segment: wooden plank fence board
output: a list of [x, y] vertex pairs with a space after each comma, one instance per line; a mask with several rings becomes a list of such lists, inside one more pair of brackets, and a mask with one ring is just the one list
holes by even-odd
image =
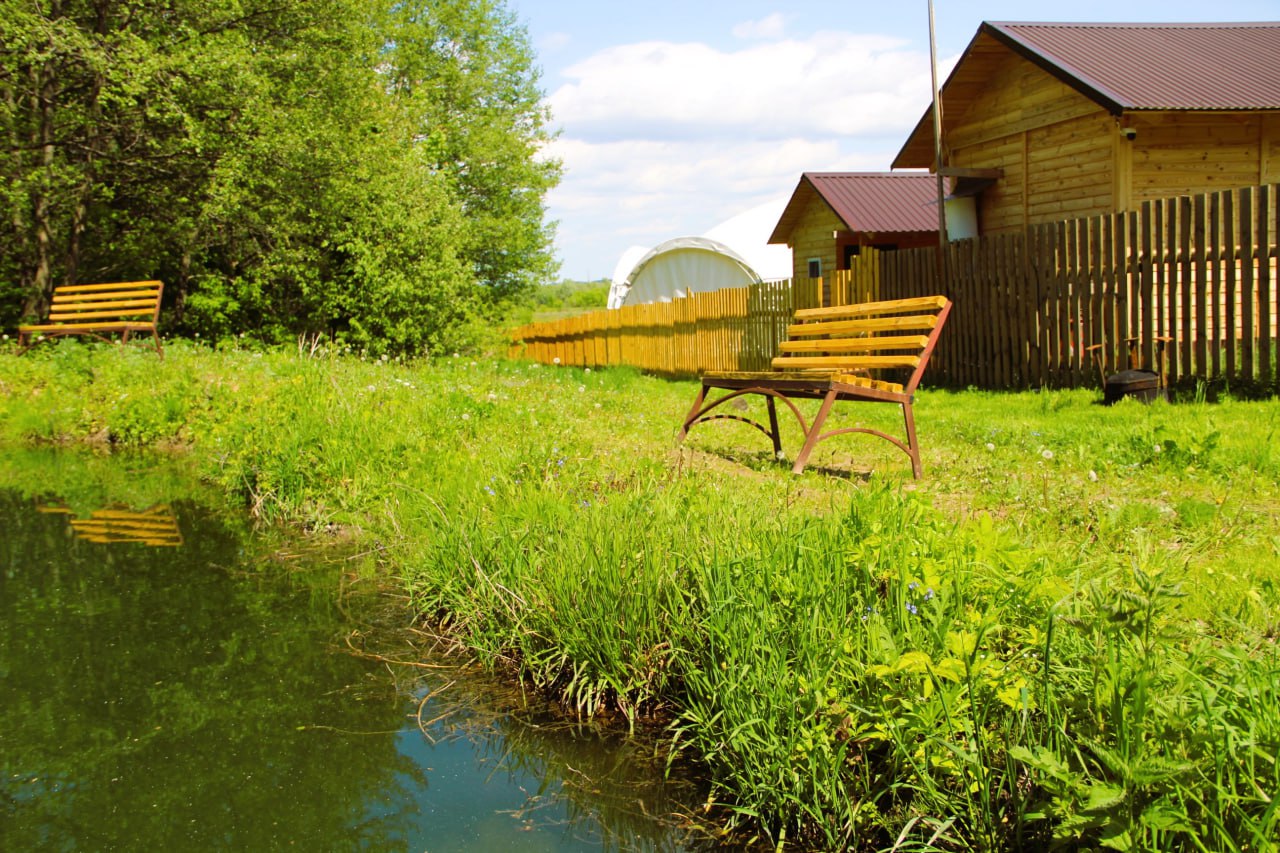
[[1237, 378], [1238, 361], [1237, 286], [1237, 257], [1235, 237], [1237, 232], [1236, 223], [1236, 192], [1228, 191], [1223, 198], [1223, 230], [1225, 282], [1226, 348], [1226, 374], [1230, 382]]
[[1253, 193], [1249, 190], [1242, 190], [1239, 199], [1239, 219], [1241, 258], [1244, 262], [1241, 266], [1241, 292], [1240, 297], [1241, 309], [1241, 358], [1239, 378], [1248, 381], [1254, 380], [1255, 372], [1254, 353], [1255, 329], [1255, 278], [1252, 260], [1255, 256], [1253, 221]]
[[1188, 247], [1194, 256], [1188, 259], [1192, 266], [1194, 278], [1190, 288], [1193, 292], [1195, 320], [1194, 351], [1195, 357], [1194, 372], [1198, 377], [1208, 376], [1208, 304], [1210, 293], [1207, 271], [1206, 218], [1206, 200], [1204, 195], [1199, 195], [1194, 198], [1192, 205], [1192, 240], [1194, 248]]
[[1141, 208], [1140, 222], [1138, 227], [1141, 243], [1139, 281], [1138, 285], [1141, 302], [1141, 317], [1142, 355], [1145, 365], [1155, 365], [1154, 285], [1154, 276], [1152, 230], [1152, 206], [1150, 201], [1144, 201]]
[[1265, 185], [1257, 188], [1257, 225], [1256, 229], [1257, 251], [1254, 264], [1257, 270], [1257, 312], [1258, 334], [1257, 356], [1259, 380], [1265, 385], [1270, 385], [1273, 357], [1271, 328], [1273, 313], [1269, 218], [1270, 210], [1269, 200], [1270, 196], [1269, 188]]
[[1205, 251], [1209, 257], [1210, 297], [1209, 326], [1207, 330], [1210, 355], [1209, 373], [1214, 379], [1222, 376], [1223, 315], [1222, 300], [1223, 271], [1221, 225], [1222, 193], [1214, 193], [1209, 196], [1207, 229]]
[[1192, 206], [1190, 197], [1180, 197], [1178, 201], [1177, 211], [1178, 227], [1178, 255], [1177, 278], [1179, 285], [1179, 297], [1177, 301], [1179, 308], [1179, 349], [1182, 368], [1179, 375], [1194, 375], [1192, 321], [1193, 311], [1192, 270], [1190, 252], [1193, 227], [1192, 220]]

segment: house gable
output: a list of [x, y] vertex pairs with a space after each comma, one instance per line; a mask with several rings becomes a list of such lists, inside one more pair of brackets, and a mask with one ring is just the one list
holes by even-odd
[[[1183, 52], [1206, 39], [1261, 39], [1280, 37], [1280, 25], [1075, 25], [983, 24], [943, 89], [943, 165], [952, 171], [997, 168], [1002, 176], [978, 196], [979, 233], [1002, 233], [1034, 224], [1128, 210], [1145, 200], [1260, 184], [1280, 177], [1280, 106], [1274, 109], [1197, 109], [1193, 81], [1174, 79], [1162, 86], [1129, 60], [1090, 53], [1089, 48], [1129, 41], [1147, 45], [1153, 31], [1176, 40]], [[1232, 89], [1230, 76], [1219, 72], [1203, 95], [1206, 103], [1214, 96], [1224, 103], [1270, 103], [1267, 79]], [[932, 166], [932, 111], [927, 112], [900, 152], [893, 166]], [[1177, 109], [1155, 109], [1150, 103], [1179, 103]], [[1045, 52], [1054, 45], [1068, 60]], [[1085, 43], [1083, 48], [1068, 41], [1074, 34]]]
[[794, 273], [797, 278], [809, 277], [810, 261], [816, 260], [824, 276], [831, 270], [848, 269], [848, 258], [858, 250], [849, 247], [869, 245], [903, 248], [937, 244], [936, 180], [925, 173], [831, 173], [809, 172], [803, 174], [770, 238], [769, 243], [785, 243], [792, 248]]

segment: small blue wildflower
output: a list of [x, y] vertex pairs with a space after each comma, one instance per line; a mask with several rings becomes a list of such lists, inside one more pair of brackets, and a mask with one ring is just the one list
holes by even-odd
[[562, 458], [557, 461], [557, 466], [558, 466], [562, 467], [566, 461]]
[[933, 599], [936, 595], [934, 590], [930, 586], [926, 592], [925, 597], [925, 601], [929, 601]]
[[913, 582], [909, 583], [908, 588], [909, 590], [913, 591], [918, 588], [918, 583], [913, 581]]
[[586, 508], [590, 507], [590, 502], [584, 499], [580, 502], [580, 506], [584, 508]]
[[495, 495], [495, 492], [491, 486], [485, 486], [485, 490], [488, 494], [492, 496]]
[[916, 615], [918, 611], [917, 607], [914, 603], [908, 602], [906, 606], [907, 611], [912, 615]]

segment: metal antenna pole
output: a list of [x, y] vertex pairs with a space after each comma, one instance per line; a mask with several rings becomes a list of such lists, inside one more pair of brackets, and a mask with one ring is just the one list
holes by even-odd
[[934, 169], [936, 177], [939, 243], [937, 255], [940, 285], [944, 292], [948, 292], [947, 271], [947, 262], [948, 240], [945, 207], [945, 179], [942, 173], [943, 164], [941, 99], [938, 81], [936, 49], [935, 20], [933, 0], [928, 0], [929, 32], [934, 135]]

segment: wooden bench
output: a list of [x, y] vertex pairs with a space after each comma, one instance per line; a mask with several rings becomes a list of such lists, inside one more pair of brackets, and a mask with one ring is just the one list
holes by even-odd
[[[910, 456], [914, 478], [920, 478], [922, 468], [912, 408], [914, 394], [951, 309], [951, 302], [943, 296], [925, 297], [822, 308], [798, 310], [769, 372], [711, 372], [702, 376], [699, 392], [677, 435], [682, 442], [694, 424], [717, 419], [732, 419], [750, 424], [771, 438], [775, 454], [782, 454], [775, 400], [782, 400], [796, 416], [806, 440], [792, 468], [800, 474], [818, 442], [844, 433], [866, 433], [886, 439]], [[905, 421], [905, 440], [871, 428], [851, 427], [822, 432], [833, 405], [842, 399], [899, 404]], [[715, 412], [724, 403], [750, 393], [765, 396], [769, 421], [767, 426], [740, 415]], [[811, 426], [794, 402], [796, 398], [822, 400]], [[707, 393], [716, 388], [726, 393], [709, 402]], [[886, 377], [891, 370], [905, 375]]]
[[159, 280], [134, 282], [60, 286], [55, 288], [47, 323], [19, 326], [19, 355], [34, 346], [33, 335], [45, 340], [68, 335], [86, 335], [111, 342], [111, 335], [120, 334], [119, 343], [127, 343], [135, 332], [150, 333], [156, 352], [164, 358], [157, 329], [163, 285]]

